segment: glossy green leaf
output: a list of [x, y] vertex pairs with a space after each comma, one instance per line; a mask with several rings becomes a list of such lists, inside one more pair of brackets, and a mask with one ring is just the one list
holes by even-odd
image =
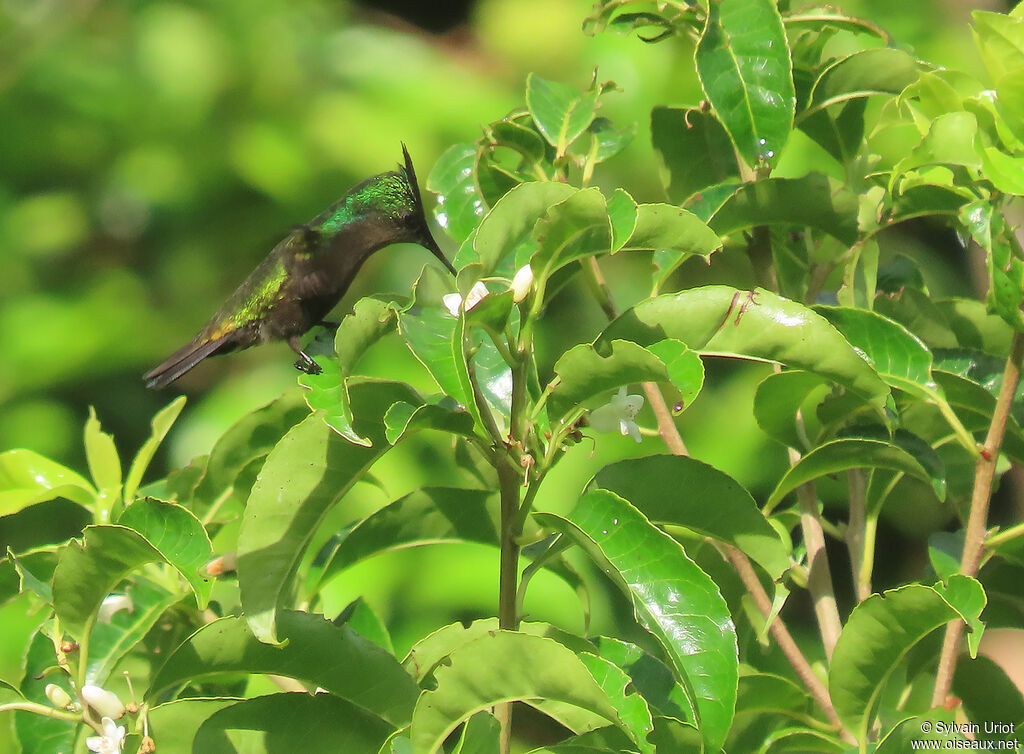
[[0, 515], [10, 515], [37, 503], [59, 498], [65, 498], [88, 508], [92, 505], [98, 493], [86, 479], [66, 467], [30, 450], [16, 449], [0, 453]]
[[[8, 546], [6, 559], [13, 568], [17, 576], [18, 582], [16, 590], [18, 594], [29, 590], [46, 603], [52, 602], [53, 597], [50, 583], [56, 562], [56, 551], [52, 549], [28, 553], [25, 560], [19, 558]], [[25, 561], [30, 559], [33, 565], [38, 563], [49, 573], [37, 575], [33, 572]]]
[[69, 542], [61, 553], [53, 578], [54, 609], [61, 623], [61, 627], [82, 643], [87, 639], [101, 603], [126, 576], [146, 563], [164, 561], [179, 571], [195, 592], [197, 601], [205, 605], [211, 587], [191, 566], [192, 545], [185, 545], [186, 556], [178, 561], [179, 553], [170, 552], [166, 555], [135, 530], [119, 525], [96, 525], [85, 528], [81, 542], [75, 538]]
[[180, 396], [155, 414], [151, 421], [151, 431], [150, 435], [136, 454], [132, 462], [124, 483], [124, 497], [127, 502], [132, 500], [152, 459], [167, 433], [183, 409], [186, 401], [185, 396]]
[[819, 173], [811, 173], [800, 178], [771, 178], [745, 184], [727, 199], [708, 221], [709, 225], [720, 237], [761, 225], [774, 225], [810, 227], [827, 233], [848, 246], [856, 243], [859, 237], [857, 221], [859, 202], [858, 196], [833, 179]]
[[243, 605], [252, 630], [261, 641], [276, 642], [275, 615], [279, 600], [288, 588], [297, 563], [315, 530], [328, 511], [360, 478], [369, 467], [387, 448], [382, 417], [387, 408], [397, 402], [416, 400], [411, 389], [399, 383], [367, 382], [351, 386], [353, 405], [358, 408], [354, 427], [373, 442], [372, 447], [354, 446], [329, 429], [320, 416], [312, 415], [294, 427], [275, 447], [268, 457], [250, 494], [238, 538], [238, 571]]
[[[933, 745], [936, 750], [952, 746], [951, 742], [965, 743], [969, 740], [955, 728], [956, 712], [939, 707], [929, 710], [923, 714], [907, 717], [899, 722], [888, 733], [881, 737], [874, 754], [902, 754], [916, 746], [925, 751], [925, 745]], [[961, 747], [967, 750], [968, 744]]]
[[280, 693], [236, 702], [215, 712], [201, 724], [196, 732], [190, 752], [244, 751], [248, 754], [285, 754], [296, 751], [297, 744], [309, 752], [336, 751], [357, 754], [376, 754], [392, 731], [392, 727], [378, 717], [345, 700], [326, 694], [310, 694]]
[[470, 414], [456, 404], [454, 400], [447, 396], [442, 396], [435, 402], [431, 399], [417, 405], [405, 402], [399, 402], [390, 407], [385, 415], [386, 438], [389, 444], [396, 444], [410, 434], [417, 431], [429, 429], [464, 435], [472, 435], [473, 420]]
[[151, 707], [146, 714], [152, 736], [162, 751], [181, 752], [185, 754], [199, 754], [193, 747], [194, 739], [197, 731], [204, 721], [220, 710], [243, 700], [229, 697], [205, 698], [200, 697], [175, 700]]
[[553, 205], [566, 199], [577, 190], [562, 182], [533, 182], [523, 184], [511, 190], [497, 202], [480, 223], [473, 245], [477, 259], [465, 261], [480, 261], [483, 276], [491, 274], [503, 260], [514, 255], [518, 247], [529, 241], [535, 223]]
[[[442, 305], [442, 295], [450, 290], [448, 281], [432, 268], [425, 268], [416, 285], [412, 305], [399, 315], [399, 328], [409, 348], [431, 375], [442, 392], [468, 411], [475, 421], [480, 421], [479, 410], [473, 397], [473, 389], [469, 379], [467, 360], [464, 344], [466, 326], [464, 315], [454, 316]], [[415, 406], [420, 401], [411, 401]]]
[[[976, 738], [983, 740], [1011, 740], [1016, 738], [1016, 731], [1005, 731], [1007, 721], [1024, 721], [1024, 696], [1001, 666], [988, 657], [978, 655], [974, 660], [962, 655], [958, 660], [953, 680], [952, 693], [962, 700], [965, 712], [970, 720], [981, 725]], [[1020, 629], [1008, 629], [1017, 632], [1015, 638], [1020, 639]]]
[[811, 751], [815, 754], [843, 754], [849, 750], [847, 745], [836, 736], [801, 726], [784, 728], [772, 732], [766, 739], [762, 751], [766, 754], [806, 754]]
[[[197, 500], [209, 505], [232, 489], [244, 469], [258, 459], [264, 458], [283, 436], [296, 424], [309, 415], [309, 410], [304, 402], [302, 391], [297, 389], [288, 391], [267, 405], [245, 416], [228, 429], [216, 442], [210, 454], [204, 474], [190, 496], [179, 497], [179, 502], [186, 503], [193, 497]], [[249, 494], [246, 489], [237, 491], [243, 495]]]
[[537, 222], [530, 237], [537, 247], [529, 261], [537, 279], [546, 280], [552, 273], [571, 262], [589, 255], [607, 252], [611, 249], [611, 227], [605, 198], [597, 188], [581, 189], [559, 203], [552, 205]]
[[879, 47], [859, 51], [838, 60], [823, 71], [812, 89], [809, 107], [799, 115], [801, 120], [818, 110], [854, 99], [878, 95], [895, 95], [915, 81], [918, 75], [918, 67], [914, 58], [905, 51], [890, 47]]
[[[14, 718], [13, 725], [22, 754], [52, 754], [56, 752], [72, 752], [78, 726], [72, 723], [23, 711], [13, 712]], [[25, 674], [19, 690], [27, 700], [47, 706], [51, 706], [45, 694], [45, 685], [53, 681], [42, 676], [44, 672], [56, 665], [53, 641], [41, 631], [35, 631], [25, 652], [24, 661]]]
[[613, 253], [623, 247], [633, 234], [637, 224], [638, 206], [631, 196], [623, 189], [617, 188], [607, 202], [607, 211], [611, 224], [611, 249]]
[[794, 465], [787, 470], [766, 502], [764, 510], [767, 515], [791, 492], [801, 485], [823, 476], [857, 468], [881, 468], [902, 472], [928, 483], [932, 482], [929, 474], [912, 455], [894, 443], [879, 440], [853, 438], [833, 440], [818, 446], [805, 455]]
[[635, 229], [623, 247], [626, 250], [654, 251], [658, 271], [655, 278], [659, 285], [681, 264], [693, 256], [700, 256], [708, 259], [712, 253], [721, 248], [722, 241], [703, 221], [689, 211], [668, 204], [642, 204], [638, 206]]
[[97, 487], [99, 493], [96, 499], [98, 521], [109, 522], [110, 510], [121, 494], [122, 480], [122, 471], [121, 464], [112, 435], [103, 432], [94, 409], [90, 407], [89, 417], [84, 427], [84, 442], [87, 460], [91, 476]]
[[731, 723], [735, 704], [738, 672], [736, 634], [726, 604], [714, 583], [685, 553], [677, 542], [653, 525], [633, 506], [612, 492], [596, 490], [583, 496], [567, 518], [548, 514], [534, 514], [539, 522], [572, 538], [608, 573], [631, 599], [638, 621], [658, 640], [683, 684], [690, 706], [688, 712], [697, 723], [707, 747], [714, 751], [722, 745]]
[[981, 152], [982, 171], [984, 175], [993, 185], [1000, 192], [1011, 195], [1024, 195], [1024, 158], [1009, 155], [993, 147], [984, 147]]
[[356, 432], [353, 426], [352, 409], [345, 377], [341, 370], [337, 360], [326, 357], [317, 357], [316, 360], [322, 370], [318, 374], [303, 373], [299, 378], [299, 384], [306, 388], [305, 398], [310, 410], [314, 412], [334, 431], [351, 443], [365, 447], [370, 444], [370, 440]]
[[437, 195], [437, 205], [434, 209], [434, 214], [439, 226], [445, 230], [451, 238], [460, 243], [468, 238], [477, 226], [486, 211], [487, 207], [476, 180], [475, 169], [477, 154], [477, 147], [469, 142], [451, 145], [438, 159], [427, 178], [426, 189]]
[[698, 108], [686, 108], [658, 106], [651, 111], [651, 140], [662, 164], [662, 181], [669, 199], [673, 204], [680, 204], [694, 194], [709, 186], [741, 178], [728, 134], [714, 114], [701, 112]]
[[340, 539], [332, 549], [317, 577], [318, 582], [326, 581], [355, 563], [368, 557], [391, 550], [438, 543], [469, 542], [496, 545], [498, 540], [496, 525], [486, 507], [486, 502], [492, 493], [488, 491], [441, 487], [425, 487], [398, 499], [366, 517]]
[[595, 639], [600, 656], [625, 671], [637, 692], [645, 699], [652, 711], [664, 716], [670, 716], [685, 719], [688, 706], [682, 687], [676, 682], [672, 670], [661, 661], [637, 646], [614, 638], [602, 636]]
[[1009, 352], [1013, 331], [1002, 318], [987, 311], [984, 302], [963, 298], [949, 298], [936, 301], [936, 306], [955, 335], [957, 342], [961, 347], [977, 349], [992, 354], [1005, 357]]
[[773, 167], [789, 137], [793, 122], [795, 98], [788, 44], [777, 5], [769, 0], [729, 0], [709, 4], [706, 24], [697, 47], [695, 59], [702, 88], [740, 154], [749, 165], [765, 164]]
[[919, 144], [895, 166], [894, 173], [903, 173], [913, 169], [935, 164], [964, 166], [979, 170], [982, 165], [975, 146], [977, 135], [977, 120], [973, 114], [966, 112], [952, 112], [938, 116], [929, 125], [927, 132]]
[[609, 159], [619, 154], [630, 144], [636, 133], [636, 123], [630, 124], [622, 128], [617, 129], [609, 119], [602, 117], [596, 117], [587, 128], [590, 140], [590, 144], [586, 154], [592, 163], [599, 163]]
[[584, 132], [594, 119], [600, 89], [594, 86], [588, 92], [581, 92], [566, 84], [545, 79], [531, 73], [527, 76], [526, 89], [526, 105], [546, 140], [556, 148], [556, 158], [562, 156], [572, 142]]
[[199, 609], [205, 609], [213, 586], [204, 573], [205, 566], [212, 556], [212, 544], [201, 522], [188, 510], [181, 506], [152, 499], [144, 499], [136, 502], [126, 508], [117, 521], [118, 525], [133, 529], [147, 539], [161, 554], [163, 558], [185, 576], [196, 595]]
[[989, 275], [989, 287], [987, 301], [989, 310], [997, 314], [1013, 328], [1018, 331], [1024, 331], [1024, 315], [1020, 309], [1024, 296], [1024, 262], [1006, 236], [1006, 225], [1000, 213], [995, 212], [991, 204], [981, 200], [963, 205], [958, 218], [974, 239], [986, 252], [986, 262]]
[[935, 588], [919, 585], [911, 585], [871, 596], [855, 607], [836, 644], [829, 672], [829, 689], [837, 714], [858, 739], [865, 740], [876, 710], [875, 706], [887, 679], [909, 650], [932, 631], [955, 619], [976, 620], [980, 609], [976, 600], [978, 593], [983, 594], [980, 584], [966, 577], [955, 576], [949, 581], [964, 580], [966, 598], [963, 606], [946, 598]]
[[790, 566], [788, 549], [775, 529], [768, 523], [750, 494], [731, 477], [709, 465], [688, 457], [668, 455], [652, 455], [641, 458], [624, 460], [605, 467], [595, 475], [592, 483], [597, 487], [611, 491], [628, 501], [654, 523], [682, 526], [718, 540], [734, 544], [765, 569], [774, 581]]
[[737, 713], [764, 712], [778, 713], [794, 717], [806, 713], [810, 700], [805, 689], [789, 679], [779, 675], [752, 671], [740, 674], [737, 703]]
[[397, 726], [409, 723], [418, 693], [416, 684], [391, 654], [346, 626], [336, 626], [319, 615], [295, 611], [281, 611], [278, 615], [278, 630], [284, 646], [274, 647], [257, 640], [242, 617], [226, 617], [202, 627], [171, 653], [154, 677], [147, 695], [152, 698], [162, 690], [187, 682], [221, 674], [240, 673], [268, 673], [286, 676], [323, 689], [366, 709]]
[[646, 737], [653, 729], [653, 722], [651, 712], [645, 699], [631, 687], [632, 680], [628, 674], [611, 661], [599, 656], [587, 653], [577, 655], [590, 672], [616, 710], [618, 718], [642, 754], [654, 754], [655, 749], [652, 744], [648, 743]]
[[88, 647], [88, 661], [86, 671], [86, 681], [106, 688], [111, 675], [121, 660], [143, 641], [166, 610], [182, 600], [182, 592], [175, 590], [171, 591], [137, 577], [123, 586], [122, 592], [131, 600], [131, 609], [118, 611], [108, 621], [98, 620], [93, 624]]
[[396, 331], [395, 303], [388, 299], [373, 297], [365, 297], [356, 302], [352, 312], [342, 319], [335, 334], [334, 343], [342, 373], [348, 376], [354, 374], [356, 365], [367, 349], [387, 334]]
[[773, 439], [802, 452], [807, 449], [809, 440], [806, 436], [806, 424], [797, 421], [798, 412], [811, 395], [821, 399], [830, 392], [826, 382], [821, 376], [800, 370], [779, 372], [768, 376], [759, 384], [754, 398], [753, 413], [760, 428]]
[[502, 701], [536, 699], [559, 700], [590, 711], [617, 725], [623, 725], [614, 706], [582, 660], [568, 648], [550, 639], [505, 631], [492, 631], [455, 649], [435, 671], [436, 689], [421, 694], [414, 713], [411, 734], [414, 754], [433, 754], [456, 727], [474, 714]]
[[683, 394], [682, 401], [687, 407], [693, 402], [702, 387], [704, 375], [703, 365], [698, 355], [678, 341], [664, 340], [645, 348], [628, 341], [613, 341], [606, 356], [601, 355], [591, 344], [581, 344], [570, 349], [555, 363], [556, 385], [547, 401], [552, 417], [562, 417], [596, 396], [621, 386], [651, 381], [670, 383]]
[[492, 146], [505, 146], [516, 150], [527, 162], [536, 164], [543, 161], [548, 151], [543, 138], [535, 128], [535, 124], [527, 113], [520, 111], [508, 116], [504, 119], [491, 124], [485, 131], [491, 137]]
[[888, 388], [870, 366], [825, 319], [808, 308], [763, 290], [748, 292], [725, 286], [707, 286], [649, 299], [628, 310], [608, 326], [594, 344], [598, 352], [607, 353], [612, 340], [623, 339], [646, 345], [668, 338], [679, 340], [702, 355], [730, 356], [777, 362], [789, 367], [813, 372], [848, 388], [881, 412], [888, 394]]

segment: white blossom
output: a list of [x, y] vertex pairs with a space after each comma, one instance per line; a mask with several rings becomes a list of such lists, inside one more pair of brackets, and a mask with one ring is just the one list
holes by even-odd
[[640, 430], [634, 420], [644, 403], [644, 398], [640, 395], [628, 395], [625, 387], [622, 387], [609, 403], [590, 412], [589, 419], [590, 426], [597, 432], [619, 432], [624, 436], [628, 435], [639, 443], [641, 439]]
[[519, 269], [515, 274], [512, 281], [511, 287], [513, 291], [513, 299], [514, 303], [520, 303], [528, 296], [532, 288], [534, 280], [532, 267], [528, 264]]
[[101, 721], [104, 735], [88, 737], [85, 742], [89, 750], [98, 754], [118, 754], [122, 751], [125, 741], [125, 728], [117, 725], [110, 717], [104, 716]]
[[126, 594], [110, 594], [102, 602], [97, 615], [97, 620], [102, 623], [110, 623], [114, 615], [121, 610], [127, 610], [134, 613], [134, 605], [130, 596]]
[[[464, 309], [467, 312], [476, 306], [482, 299], [488, 295], [488, 291], [485, 285], [478, 280], [465, 298]], [[444, 306], [452, 316], [458, 316], [460, 308], [463, 306], [463, 300], [460, 294], [456, 293], [451, 293], [442, 297], [442, 302]]]

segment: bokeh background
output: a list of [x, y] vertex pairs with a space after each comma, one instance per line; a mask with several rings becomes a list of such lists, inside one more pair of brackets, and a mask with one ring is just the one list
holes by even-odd
[[[653, 45], [609, 34], [589, 38], [580, 31], [590, 0], [483, 0], [447, 3], [242, 0], [171, 2], [144, 0], [0, 0], [0, 450], [25, 446], [85, 472], [81, 428], [92, 405], [127, 461], [147, 436], [150, 416], [182, 391], [190, 400], [154, 466], [157, 476], [205, 451], [232, 422], [296, 384], [292, 353], [282, 343], [208, 361], [164, 392], [145, 391], [140, 375], [188, 339], [289, 228], [313, 217], [360, 179], [393, 168], [406, 141], [424, 184], [434, 160], [452, 143], [477, 139], [481, 126], [522, 105], [525, 76], [530, 71], [584, 88], [595, 69], [622, 88], [602, 113], [620, 124], [638, 122], [638, 138], [597, 174], [598, 185], [626, 187], [638, 201], [663, 201], [658, 165], [647, 136], [647, 119], [654, 104], [695, 104], [700, 98], [688, 40], [672, 39]], [[336, 590], [336, 609], [361, 592], [385, 616], [402, 652], [416, 636], [454, 618], [493, 614], [497, 580], [494, 550], [455, 546], [394, 554], [358, 567]], [[691, 451], [763, 494], [785, 461], [783, 451], [758, 431], [749, 408], [761, 370], [709, 363], [709, 388], [679, 421]], [[898, 44], [933, 62], [984, 76], [968, 27], [971, 9], [1007, 10], [1007, 2], [852, 0], [841, 6], [886, 28]], [[977, 295], [962, 249], [945, 229], [922, 223], [885, 237], [886, 254], [897, 250], [921, 261], [934, 294]], [[445, 482], [437, 447], [426, 441], [411, 444], [377, 472], [385, 491], [358, 490], [348, 516], [423, 484]], [[344, 314], [362, 294], [408, 291], [429, 256], [417, 247], [402, 245], [372, 257], [337, 311]], [[628, 438], [604, 437], [575, 449], [548, 484], [540, 506], [566, 505], [596, 467], [638, 450]], [[73, 508], [57, 502], [0, 521], [0, 550], [63, 540], [83, 524]], [[565, 346], [592, 337], [602, 325], [600, 310], [570, 289], [551, 307], [550, 328], [540, 339], [541, 360], [549, 366]], [[683, 267], [679, 284], [752, 282], [744, 258], [737, 254]], [[364, 371], [427, 386], [425, 373], [397, 344], [384, 344], [367, 356]], [[557, 584], [533, 607], [536, 615], [582, 631], [581, 617], [565, 585]], [[886, 551], [909, 527], [948, 524], [949, 511], [896, 511], [881, 534]], [[609, 277], [623, 302], [645, 294], [646, 272], [614, 259]], [[924, 552], [911, 550], [898, 560], [885, 557], [880, 587], [919, 572]], [[459, 615], [431, 613], [437, 603], [462, 606]]]

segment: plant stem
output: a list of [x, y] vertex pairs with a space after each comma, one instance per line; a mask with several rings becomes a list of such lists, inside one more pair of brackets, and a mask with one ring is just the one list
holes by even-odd
[[855, 469], [848, 472], [849, 504], [849, 519], [846, 531], [846, 541], [850, 556], [854, 590], [858, 604], [871, 594], [871, 569], [869, 565], [865, 575], [865, 567], [867, 552], [866, 479], [863, 469]]
[[[960, 569], [960, 574], [972, 577], [976, 576], [984, 553], [988, 510], [998, 458], [1014, 394], [1020, 381], [1021, 363], [1024, 356], [1024, 334], [1015, 331], [1005, 366], [1002, 383], [987, 435], [976, 462], [975, 478]], [[964, 625], [960, 619], [948, 622], [940, 656], [932, 702], [933, 707], [944, 704], [949, 693]]]
[[24, 702], [16, 702], [0, 705], [0, 713], [7, 711], [27, 711], [41, 716], [80, 723], [83, 719], [82, 714], [74, 713], [56, 709], [39, 703], [26, 701]]
[[[497, 466], [500, 488], [500, 555], [499, 578], [499, 629], [513, 631], [519, 628], [517, 607], [519, 543], [518, 534], [515, 530], [519, 505], [520, 483], [518, 476], [509, 464], [503, 462]], [[495, 714], [501, 726], [500, 747], [501, 754], [509, 754], [511, 747], [512, 719], [512, 701], [495, 706]]]
[[[786, 658], [815, 701], [833, 725], [842, 728], [826, 687], [816, 674], [792, 637], [781, 618], [777, 616], [773, 621], [769, 629]], [[722, 548], [728, 560], [733, 566], [761, 614], [767, 619], [771, 612], [771, 600], [762, 586], [747, 556], [737, 548], [725, 543]]]
[[[827, 554], [824, 533], [818, 508], [818, 502], [813, 484], [809, 482], [798, 487], [796, 491], [801, 511], [800, 522], [807, 555], [808, 569], [808, 588], [812, 597], [826, 656], [829, 661], [842, 628], [838, 612]], [[800, 454], [796, 450], [789, 448], [790, 464], [794, 465], [800, 460]]]

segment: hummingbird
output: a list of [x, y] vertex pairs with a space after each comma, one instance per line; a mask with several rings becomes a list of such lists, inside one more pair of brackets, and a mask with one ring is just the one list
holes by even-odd
[[331, 326], [323, 320], [343, 296], [366, 259], [377, 250], [395, 243], [417, 243], [433, 253], [454, 276], [456, 271], [435, 242], [429, 230], [411, 159], [403, 142], [404, 167], [374, 176], [351, 188], [340, 200], [281, 240], [190, 342], [144, 375], [148, 389], [165, 387], [209, 356], [231, 352], [273, 340], [285, 340], [299, 356], [296, 366], [307, 373], [318, 374], [322, 368], [301, 349], [300, 337], [317, 324]]

